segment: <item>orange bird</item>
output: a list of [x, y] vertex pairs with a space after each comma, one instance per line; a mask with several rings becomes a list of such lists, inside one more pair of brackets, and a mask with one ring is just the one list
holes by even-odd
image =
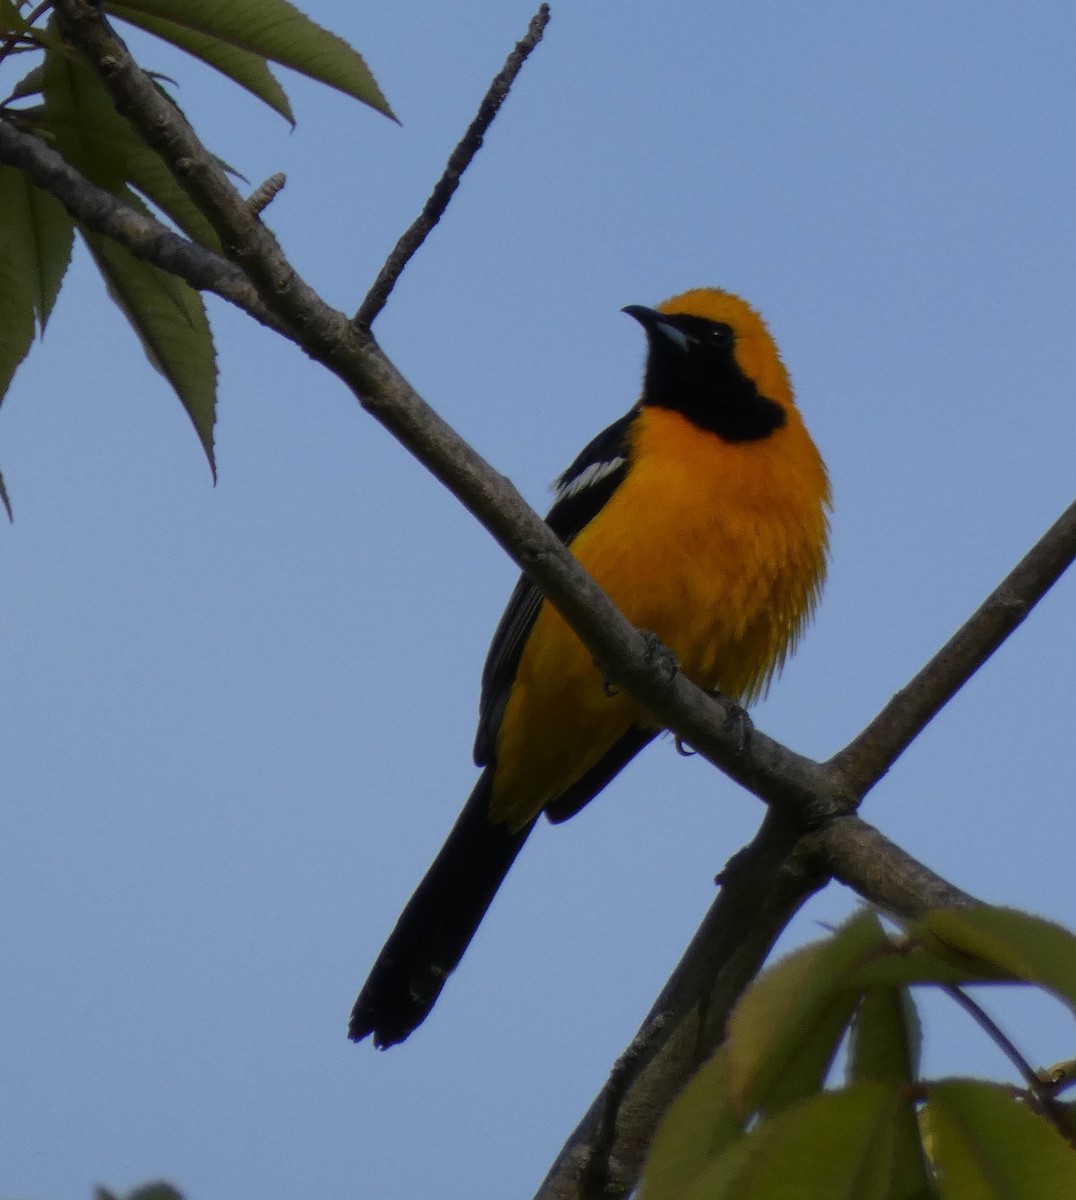
[[[653, 309], [634, 305], [623, 310], [642, 325], [649, 342], [641, 399], [627, 413], [592, 440], [559, 479], [547, 522], [633, 625], [657, 634], [693, 683], [747, 704], [762, 694], [795, 645], [819, 596], [826, 565], [830, 494], [825, 466], [796, 409], [788, 374], [762, 318], [744, 300], [726, 291], [704, 288], [680, 294]], [[372, 1033], [379, 1048], [402, 1041], [425, 1019], [541, 813], [556, 824], [579, 812], [660, 730], [627, 694], [611, 694], [590, 653], [526, 575], [518, 581], [494, 636], [484, 670], [474, 758], [483, 771], [448, 839], [398, 920], [354, 1006], [349, 1033], [357, 1041]]]

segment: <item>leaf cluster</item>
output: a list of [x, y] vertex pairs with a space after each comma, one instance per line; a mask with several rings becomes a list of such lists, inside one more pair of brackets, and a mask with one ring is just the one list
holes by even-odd
[[[1015, 983], [1046, 988], [1076, 1012], [1076, 938], [1056, 925], [1010, 910], [983, 907], [961, 911], [934, 911], [897, 935], [887, 931], [874, 912], [861, 912], [831, 937], [793, 953], [761, 975], [732, 1012], [725, 1042], [688, 1084], [659, 1125], [643, 1175], [642, 1200], [747, 1200], [791, 1196], [801, 1200], [921, 1200], [929, 1197], [1031, 1200], [1076, 1194], [1076, 1113], [1039, 1087], [1019, 1089], [978, 1079], [920, 1079], [921, 1026], [913, 989], [931, 987], [951, 991], [975, 984]], [[843, 1086], [827, 1086], [843, 1048]]]
[[[185, 281], [76, 223], [56, 199], [37, 188], [18, 169], [0, 164], [0, 399], [37, 334], [43, 333], [70, 263], [76, 232], [83, 239], [111, 297], [134, 330], [151, 364], [167, 379], [183, 405], [214, 471], [213, 431], [216, 405], [216, 366], [213, 340], [201, 295]], [[192, 241], [219, 254], [222, 250], [217, 233], [157, 156], [116, 111], [97, 74], [64, 38], [54, 17], [45, 21], [47, 3], [24, 16], [25, 0], [0, 0], [0, 64], [30, 53], [34, 63], [0, 104], [0, 116], [45, 140], [87, 179], [141, 213], [157, 212]], [[343, 40], [311, 21], [285, 0], [134, 0], [101, 5], [110, 17], [131, 24], [184, 51], [223, 74], [294, 124], [292, 106], [268, 63], [281, 64], [347, 94], [391, 117], [391, 110], [361, 56]], [[175, 105], [160, 76], [156, 86]], [[8, 503], [0, 479], [0, 502]]]

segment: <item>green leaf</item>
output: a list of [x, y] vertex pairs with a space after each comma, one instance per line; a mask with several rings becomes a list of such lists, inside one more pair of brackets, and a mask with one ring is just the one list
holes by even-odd
[[97, 76], [69, 47], [59, 46], [45, 51], [41, 84], [43, 106], [29, 114], [48, 134], [56, 148], [68, 161], [97, 185], [117, 194], [126, 177], [126, 163], [135, 134], [129, 124], [118, 115]]
[[126, 160], [126, 173], [129, 184], [147, 199], [184, 233], [193, 240], [218, 254], [222, 253], [219, 237], [209, 222], [178, 184], [159, 156], [139, 141], [129, 148]]
[[893, 1148], [895, 1133], [894, 1117], [902, 1106], [896, 1090], [879, 1084], [860, 1084], [850, 1089], [814, 1096], [782, 1111], [709, 1163], [681, 1193], [646, 1193], [646, 1200], [830, 1200], [904, 1200], [914, 1195], [894, 1171]]
[[927, 914], [917, 926], [934, 937], [947, 955], [958, 955], [961, 959], [1022, 981], [1036, 984], [1054, 993], [1076, 1011], [1076, 937], [1060, 925], [1011, 909], [984, 906], [965, 910], [938, 910]]
[[[122, 1200], [183, 1200], [182, 1194], [169, 1184], [164, 1182], [153, 1182], [139, 1187], [129, 1192]], [[102, 1187], [97, 1187], [95, 1191], [95, 1200], [120, 1200], [115, 1194]]]
[[921, 1043], [921, 1026], [914, 1002], [906, 988], [875, 987], [867, 991], [852, 1023], [849, 1059], [849, 1083], [867, 1080], [898, 1084], [914, 1082], [918, 1074]]
[[176, 182], [157, 154], [143, 143], [128, 122], [118, 116], [106, 91], [88, 65], [63, 50], [46, 52], [43, 79], [44, 106], [27, 114], [49, 133], [57, 149], [89, 179], [118, 196], [124, 196], [124, 183], [129, 182], [185, 234], [218, 254], [221, 246], [214, 229]]
[[[11, 252], [8, 243], [0, 243], [0, 401], [5, 396], [15, 371], [28, 353], [34, 339], [34, 310], [32, 294], [26, 276], [25, 268]], [[8, 507], [5, 497], [4, 504]]]
[[866, 992], [851, 1026], [848, 1069], [848, 1084], [870, 1081], [895, 1085], [907, 1100], [895, 1115], [893, 1157], [895, 1174], [909, 1182], [908, 1196], [930, 1195], [932, 1184], [920, 1136], [918, 1115], [913, 1099], [912, 1086], [918, 1077], [921, 1042], [921, 1026], [917, 1009], [908, 990], [902, 987], [876, 987]]
[[2, 474], [0, 474], [0, 502], [6, 511], [9, 521], [13, 521], [13, 512], [9, 497]]
[[33, 68], [20, 80], [15, 85], [8, 99], [11, 100], [20, 99], [40, 93], [43, 74], [43, 67], [40, 63]]
[[290, 68], [353, 97], [394, 119], [394, 115], [362, 57], [340, 38], [314, 23], [286, 0], [182, 0], [126, 0], [122, 4], [105, 3], [105, 10], [133, 23], [143, 18], [175, 24], [202, 36], [219, 41]]
[[656, 1132], [642, 1174], [642, 1199], [678, 1196], [706, 1164], [743, 1136], [742, 1127], [733, 1110], [729, 1088], [725, 1049], [723, 1045], [717, 1052], [692, 1078], [667, 1111]]
[[183, 1200], [181, 1193], [168, 1183], [158, 1181], [141, 1186], [128, 1193], [126, 1200]]
[[111, 16], [121, 19], [179, 47], [231, 79], [275, 110], [294, 126], [295, 119], [285, 92], [266, 64], [264, 57], [174, 21], [155, 16], [124, 3], [109, 3], [104, 5]]
[[[1007, 976], [981, 962], [975, 962], [965, 959], [960, 963], [925, 948], [910, 938], [902, 942], [891, 942], [891, 953], [876, 957], [856, 969], [848, 982], [865, 990], [880, 986], [888, 987], [930, 984], [961, 986], [966, 984], [1005, 981]], [[930, 938], [931, 943], [937, 946], [936, 939]]]
[[46, 53], [43, 81], [44, 105], [25, 114], [46, 130], [59, 151], [91, 180], [119, 197], [126, 181], [150, 200], [162, 213], [191, 238], [219, 253], [220, 245], [214, 230], [156, 155], [138, 137], [128, 122], [119, 117], [97, 76], [81, 61], [60, 50]]
[[0, 165], [0, 252], [10, 260], [21, 279], [43, 332], [59, 291], [70, 259], [74, 234], [74, 222], [56, 199], [32, 185], [24, 172]]
[[29, 24], [19, 12], [14, 0], [0, 0], [0, 32], [19, 34], [25, 33], [29, 28]]
[[953, 1080], [930, 1085], [927, 1094], [926, 1119], [930, 1134], [932, 1157], [945, 1197], [981, 1200], [1043, 1200], [1076, 1195], [1076, 1152], [1048, 1122], [1036, 1115], [1002, 1088], [977, 1081]]
[[[796, 951], [760, 975], [732, 1012], [728, 1027], [728, 1057], [730, 1088], [738, 1114], [743, 1118], [760, 1107], [770, 1106], [771, 1093], [778, 1105], [803, 1094], [809, 1077], [830, 1062], [840, 1036], [858, 998], [858, 989], [847, 987], [850, 972], [865, 961], [889, 951], [891, 945], [874, 913], [863, 912], [844, 925], [833, 937]], [[796, 1066], [789, 1081], [783, 1078]]]
[[[149, 361], [172, 385], [192, 422], [216, 479], [213, 439], [216, 393], [216, 369], [213, 342], [201, 297], [183, 281], [133, 257], [121, 246], [82, 228], [83, 235], [111, 294], [139, 338]], [[137, 198], [129, 193], [128, 202], [138, 206]]]

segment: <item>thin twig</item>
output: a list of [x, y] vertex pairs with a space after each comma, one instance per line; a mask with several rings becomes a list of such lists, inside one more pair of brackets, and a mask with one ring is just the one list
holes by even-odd
[[1050, 1121], [1065, 1140], [1075, 1145], [1073, 1131], [1069, 1126], [1065, 1109], [1056, 1099], [1050, 1088], [1030, 1065], [1008, 1036], [985, 1010], [961, 988], [953, 985], [942, 985], [941, 990], [967, 1011], [1012, 1063], [1024, 1080], [1035, 1107], [1046, 1120]]
[[32, 25], [52, 7], [52, 0], [43, 0], [24, 20], [27, 28], [23, 31], [11, 31], [0, 47], [0, 65], [9, 56], [13, 48], [20, 40], [29, 36], [28, 40], [36, 44], [37, 39], [32, 36]]
[[449, 158], [443, 173], [418, 217], [398, 240], [354, 317], [356, 323], [368, 328], [381, 312], [402, 271], [443, 215], [464, 173], [483, 143], [484, 138], [525, 61], [541, 40], [550, 15], [548, 4], [543, 3], [531, 20], [527, 33], [516, 45], [487, 91], [471, 124]]

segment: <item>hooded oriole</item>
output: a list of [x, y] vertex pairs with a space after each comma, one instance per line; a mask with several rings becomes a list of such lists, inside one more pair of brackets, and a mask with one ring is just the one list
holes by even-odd
[[[696, 289], [651, 308], [624, 308], [647, 331], [648, 355], [641, 398], [630, 411], [591, 441], [559, 479], [548, 523], [633, 624], [658, 635], [693, 682], [748, 703], [762, 692], [794, 646], [820, 592], [826, 565], [829, 494], [826, 470], [793, 402], [788, 374], [761, 317], [741, 298], [717, 289]], [[485, 768], [447, 841], [399, 919], [354, 1006], [349, 1033], [357, 1041], [371, 1033], [380, 1048], [402, 1041], [425, 1019], [450, 972], [456, 967], [512, 863], [541, 813], [555, 823], [572, 816], [597, 794], [658, 731], [629, 696], [608, 689], [589, 652], [525, 575], [517, 584], [492, 641], [483, 676], [474, 761]]]

